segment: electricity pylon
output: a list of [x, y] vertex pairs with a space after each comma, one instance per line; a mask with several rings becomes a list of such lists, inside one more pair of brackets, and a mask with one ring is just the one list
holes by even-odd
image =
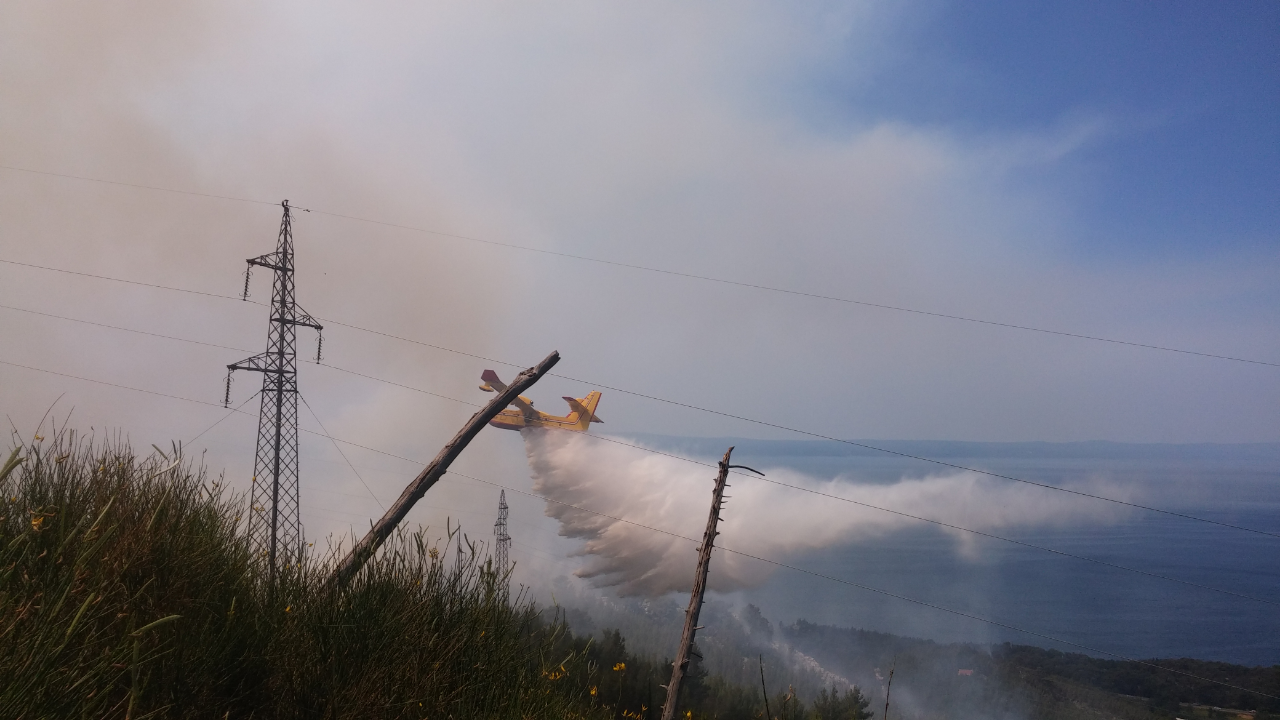
[[[273, 585], [278, 568], [300, 562], [303, 540], [299, 503], [299, 465], [297, 411], [296, 326], [303, 326], [322, 331], [322, 326], [295, 303], [294, 251], [291, 227], [291, 208], [285, 199], [276, 252], [247, 260], [243, 300], [247, 300], [252, 266], [273, 270], [274, 278], [267, 351], [228, 366], [225, 403], [229, 406], [231, 373], [237, 369], [263, 373], [259, 424], [248, 526], [251, 547], [258, 561], [267, 563]], [[322, 337], [318, 340], [316, 361], [320, 360]]]
[[500, 497], [498, 518], [494, 525], [495, 543], [494, 562], [497, 569], [501, 572], [506, 572], [508, 565], [508, 550], [511, 543], [511, 539], [507, 531], [508, 507], [505, 498], [505, 489], [500, 492]]

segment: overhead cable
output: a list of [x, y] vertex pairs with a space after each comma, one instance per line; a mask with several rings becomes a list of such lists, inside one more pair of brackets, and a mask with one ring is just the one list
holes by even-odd
[[90, 177], [30, 169], [0, 164], [0, 168], [12, 171], [106, 184], [155, 191], [179, 194], [263, 205], [278, 206], [279, 202], [274, 202], [184, 190], [116, 181]]
[[342, 458], [368, 492], [370, 496], [380, 508], [385, 512], [386, 508], [377, 497], [341, 448], [325, 427], [300, 391], [299, 390], [298, 396], [322, 430], [323, 436], [329, 439]]
[[[995, 540], [1082, 561], [1252, 601], [1273, 605], [1280, 605], [1277, 601], [1202, 584], [1098, 559], [1066, 552], [909, 513], [871, 504], [845, 497], [771, 479], [730, 471], [736, 475], [914, 520]], [[584, 434], [586, 438], [615, 444], [697, 465], [714, 468], [714, 464], [604, 436]], [[474, 407], [481, 407], [477, 403], [461, 400], [332, 365], [322, 366], [377, 382]], [[381, 502], [327, 430], [307, 401], [302, 397], [304, 404], [323, 431], [322, 436], [330, 440], [348, 466], [375, 501], [382, 508]], [[148, 391], [76, 376], [64, 375], [79, 380], [142, 392]], [[238, 411], [248, 400], [191, 440], [189, 444]], [[187, 342], [198, 342], [154, 333], [143, 333], [156, 337]], [[44, 313], [39, 314], [66, 320], [75, 319]], [[131, 329], [104, 325], [113, 329], [138, 332]], [[60, 375], [51, 371], [18, 365], [27, 368]], [[176, 396], [167, 396], [171, 398], [199, 402]], [[75, 320], [93, 325], [98, 323]], [[19, 309], [1, 305], [5, 309]]]
[[[1267, 531], [1210, 519], [1034, 481], [854, 441], [834, 437], [777, 423], [752, 418], [575, 377], [556, 373], [547, 373], [551, 376], [671, 405], [829, 441], [997, 478], [1165, 515], [1271, 537], [1280, 538], [1280, 533]], [[438, 350], [512, 367], [524, 367], [519, 364], [454, 349], [443, 346], [346, 323], [328, 318], [318, 317], [323, 322]], [[57, 272], [66, 272], [106, 280], [230, 299], [238, 298], [145, 283], [22, 263], [12, 263]]]
[[[763, 562], [768, 564], [907, 602], [1053, 642], [1162, 670], [1198, 680], [1212, 683], [1267, 698], [1276, 699], [1280, 697], [1145, 661], [1139, 660], [1117, 653], [1066, 640], [955, 609], [829, 575], [753, 554], [718, 545], [715, 549]], [[555, 504], [620, 522], [694, 543], [701, 543], [697, 539], [568, 503], [556, 500], [531, 492], [520, 490], [450, 470], [446, 474], [458, 475], [482, 483], [546, 501]], [[382, 452], [371, 448], [364, 448], [376, 452]]]
[[[1024, 331], [1228, 361], [1274, 367], [1280, 367], [1279, 363], [1084, 334], [898, 306], [698, 274], [510, 243], [333, 212], [312, 209], [305, 212], [463, 241], [634, 270], [724, 285], [917, 315]], [[0, 165], [0, 169], [143, 189], [275, 206], [275, 202], [158, 187]]]
[[1280, 363], [1203, 352], [1084, 334], [1047, 329], [1030, 326], [922, 310], [803, 291], [660, 268], [526, 246], [341, 214], [315, 210], [317, 215], [324, 215], [493, 246], [647, 272], [725, 285], [879, 309], [1058, 336], [1243, 363], [1275, 367], [1280, 367]]

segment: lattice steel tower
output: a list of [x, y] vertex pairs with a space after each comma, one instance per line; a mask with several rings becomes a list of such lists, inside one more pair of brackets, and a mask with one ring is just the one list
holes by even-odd
[[505, 490], [500, 491], [499, 514], [494, 527], [495, 541], [494, 564], [500, 571], [505, 572], [508, 566], [508, 550], [511, 543], [511, 539], [507, 531], [508, 507], [505, 498]]
[[[303, 540], [299, 503], [299, 465], [297, 411], [296, 326], [305, 326], [321, 331], [323, 327], [295, 304], [294, 251], [291, 227], [291, 209], [287, 200], [282, 202], [283, 212], [276, 252], [247, 260], [243, 299], [247, 299], [252, 266], [273, 270], [274, 278], [267, 351], [228, 366], [225, 403], [229, 406], [231, 373], [237, 369], [263, 373], [259, 425], [248, 528], [251, 545], [256, 557], [268, 564], [270, 577], [273, 582], [278, 568], [298, 562], [301, 556]], [[322, 337], [318, 339], [316, 360], [320, 360]]]

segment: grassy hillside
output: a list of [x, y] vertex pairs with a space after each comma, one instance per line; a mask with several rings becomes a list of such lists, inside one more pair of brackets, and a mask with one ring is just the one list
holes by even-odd
[[562, 682], [566, 670], [588, 670], [559, 624], [544, 622], [529, 601], [509, 594], [504, 580], [454, 533], [437, 546], [422, 533], [396, 537], [347, 590], [325, 589], [320, 565], [311, 558], [286, 573], [276, 589], [268, 588], [240, 533], [240, 500], [227, 495], [198, 468], [157, 455], [140, 460], [123, 444], [92, 445], [69, 435], [21, 448], [25, 461], [10, 469], [0, 488], [0, 718], [270, 717], [543, 718], [599, 717], [584, 686]]
[[[18, 448], [0, 471], [0, 718], [437, 718], [604, 719], [658, 717], [671, 662], [628, 652], [621, 634], [604, 632], [599, 640], [571, 635], [558, 612], [539, 611], [455, 529], [435, 543], [425, 531], [393, 537], [348, 588], [326, 587], [327, 558], [311, 553], [270, 587], [243, 536], [243, 498], [229, 495], [197, 466], [164, 453], [138, 457], [124, 443], [85, 443], [69, 433]], [[695, 663], [683, 697], [681, 717], [747, 720], [763, 716], [759, 686], [740, 686], [712, 677]], [[790, 720], [858, 720], [864, 716], [857, 695], [846, 692], [807, 703], [780, 692], [773, 716]]]

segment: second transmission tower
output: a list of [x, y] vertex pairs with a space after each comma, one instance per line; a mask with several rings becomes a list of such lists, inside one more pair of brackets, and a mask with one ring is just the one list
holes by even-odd
[[[225, 403], [229, 405], [231, 373], [237, 369], [263, 373], [259, 424], [248, 526], [250, 542], [256, 557], [267, 564], [273, 584], [279, 568], [300, 562], [303, 541], [299, 502], [299, 464], [297, 410], [296, 327], [301, 326], [322, 330], [322, 326], [295, 303], [294, 251], [291, 227], [291, 209], [287, 200], [282, 202], [283, 214], [275, 252], [247, 260], [244, 295], [247, 300], [251, 270], [255, 266], [272, 270], [274, 276], [267, 351], [228, 366]], [[318, 342], [316, 360], [320, 360], [321, 338]]]
[[508, 550], [511, 543], [511, 539], [507, 531], [508, 507], [505, 498], [505, 489], [500, 492], [500, 497], [498, 518], [494, 526], [495, 541], [494, 566], [501, 572], [506, 572], [508, 565]]

